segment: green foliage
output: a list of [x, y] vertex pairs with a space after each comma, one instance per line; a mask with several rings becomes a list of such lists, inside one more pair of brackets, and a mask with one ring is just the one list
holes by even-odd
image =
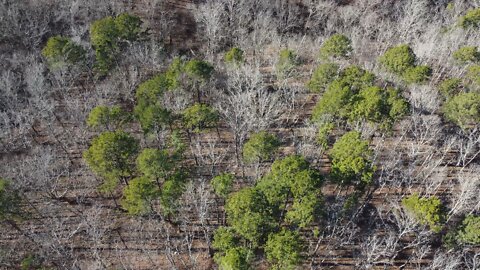
[[28, 270], [32, 269], [33, 266], [34, 268], [35, 262], [35, 257], [33, 255], [29, 255], [23, 259], [20, 264], [21, 269], [24, 270]]
[[286, 215], [286, 219], [290, 224], [294, 224], [301, 228], [305, 228], [314, 222], [317, 221], [323, 212], [323, 201], [321, 193], [318, 191], [311, 191], [302, 196], [296, 196], [293, 201], [292, 207], [288, 211]]
[[266, 197], [260, 189], [254, 188], [245, 188], [232, 194], [228, 200], [225, 207], [228, 219], [228, 222], [236, 232], [249, 241], [255, 246], [257, 246], [263, 242], [267, 234], [275, 225], [271, 209]]
[[280, 51], [279, 56], [278, 62], [276, 64], [275, 69], [279, 78], [283, 78], [295, 68], [298, 64], [297, 57], [296, 53], [292, 50], [288, 49], [284, 49]]
[[150, 213], [152, 210], [151, 204], [152, 200], [158, 196], [158, 186], [148, 177], [144, 176], [133, 179], [129, 182], [128, 186], [124, 188], [123, 192], [124, 196], [123, 200], [121, 202], [122, 207], [127, 210], [129, 214], [134, 215], [142, 215]]
[[438, 89], [444, 98], [449, 98], [458, 94], [460, 91], [462, 80], [458, 78], [450, 78], [444, 80], [438, 85]]
[[272, 159], [274, 155], [278, 149], [280, 143], [278, 139], [275, 135], [267, 133], [266, 131], [262, 131], [251, 135], [248, 141], [244, 144], [243, 149], [243, 159], [248, 163], [260, 162], [266, 160]]
[[144, 148], [137, 158], [137, 167], [140, 172], [150, 179], [158, 181], [158, 180], [167, 178], [172, 172], [175, 166], [174, 162], [171, 158], [169, 152], [166, 150], [162, 150], [150, 148]]
[[379, 58], [380, 63], [385, 66], [385, 68], [391, 72], [396, 74], [401, 75], [409, 69], [409, 68], [414, 67], [416, 61], [416, 57], [412, 49], [408, 45], [404, 44], [403, 45], [399, 45], [391, 48], [386, 51], [384, 55]]
[[186, 63], [184, 68], [186, 73], [191, 77], [199, 80], [204, 81], [208, 80], [211, 76], [214, 70], [214, 67], [209, 63], [205, 61], [197, 60], [193, 59], [195, 60], [191, 60]]
[[114, 132], [105, 132], [93, 139], [90, 148], [83, 153], [83, 157], [91, 169], [98, 175], [106, 179], [106, 184], [103, 189], [104, 192], [112, 191], [119, 178], [131, 176], [134, 171], [135, 159], [139, 150], [138, 142], [130, 135], [123, 131], [116, 131]]
[[461, 229], [459, 230], [458, 235], [458, 240], [462, 243], [466, 244], [479, 245], [480, 243], [480, 216], [475, 216], [470, 214], [466, 216], [462, 223]]
[[156, 131], [170, 124], [171, 122], [171, 115], [169, 111], [163, 108], [160, 100], [165, 92], [170, 88], [170, 83], [164, 74], [160, 74], [140, 84], [136, 91], [136, 97], [137, 103], [134, 109], [134, 113], [140, 124], [145, 134]]
[[[352, 66], [345, 69], [333, 82], [329, 84], [325, 92], [315, 107], [312, 114], [312, 121], [319, 123], [325, 123], [325, 119], [330, 124], [329, 118], [345, 119], [353, 123], [357, 121], [367, 121], [373, 123], [381, 123], [383, 127], [390, 127], [392, 123], [405, 115], [408, 111], [408, 104], [398, 91], [391, 88], [383, 89], [374, 85], [375, 75], [356, 66]], [[327, 142], [323, 141], [324, 145]]]
[[329, 84], [335, 80], [338, 76], [339, 69], [338, 65], [331, 63], [325, 63], [318, 66], [313, 73], [311, 78], [309, 82], [307, 83], [307, 87], [311, 92], [320, 93], [324, 92], [327, 88]]
[[168, 82], [167, 89], [170, 90], [174, 90], [178, 89], [181, 85], [183, 77], [182, 75], [185, 73], [185, 64], [183, 60], [177, 57], [173, 59], [165, 73], [165, 77], [167, 84]]
[[268, 261], [273, 265], [272, 269], [285, 270], [294, 269], [302, 263], [302, 258], [301, 254], [305, 248], [303, 243], [298, 233], [285, 230], [283, 230], [277, 233], [273, 233], [269, 235], [268, 240], [265, 246], [265, 251]]
[[240, 48], [234, 47], [225, 53], [224, 58], [224, 59], [227, 64], [238, 65], [243, 63], [244, 61], [244, 52]]
[[352, 131], [343, 135], [341, 138], [337, 140], [329, 154], [332, 161], [332, 170], [331, 174], [332, 180], [338, 183], [347, 185], [358, 181], [363, 184], [367, 184], [371, 183], [375, 168], [372, 164], [371, 160], [372, 152], [369, 148], [369, 142], [361, 139], [360, 132]]
[[0, 178], [0, 221], [14, 219], [20, 216], [20, 206], [21, 200], [19, 195], [17, 191], [12, 188], [10, 181]]
[[412, 215], [420, 224], [424, 225], [428, 225], [433, 232], [438, 232], [442, 229], [442, 225], [444, 221], [444, 215], [442, 202], [438, 198], [434, 196], [427, 198], [422, 198], [417, 194], [413, 194], [402, 199], [402, 204], [406, 211]]
[[322, 203], [321, 195], [319, 191], [322, 183], [322, 179], [317, 171], [311, 169], [309, 163], [303, 158], [299, 156], [289, 156], [275, 161], [272, 165], [271, 171], [259, 180], [257, 186], [265, 195], [273, 211], [273, 215], [278, 215], [280, 212], [285, 211], [286, 203], [292, 196], [294, 200], [293, 208], [287, 214], [287, 220], [291, 223], [304, 227], [316, 220], [321, 209]]
[[131, 15], [127, 13], [119, 14], [115, 19], [116, 32], [118, 33], [118, 38], [123, 40], [134, 41], [138, 40], [141, 36], [142, 32], [141, 29], [142, 21], [139, 17]]
[[249, 249], [242, 247], [236, 247], [227, 250], [224, 256], [215, 256], [214, 258], [218, 265], [219, 265], [219, 269], [224, 270], [248, 270], [252, 269], [251, 265], [251, 261], [254, 255]]
[[124, 13], [115, 18], [109, 16], [98, 20], [93, 23], [90, 28], [90, 40], [95, 50], [96, 60], [96, 69], [101, 75], [105, 75], [110, 69], [114, 65], [115, 59], [120, 51], [120, 46], [122, 41], [135, 41], [140, 37], [141, 31], [141, 26], [142, 22], [140, 18]]
[[211, 184], [213, 188], [216, 195], [223, 198], [227, 198], [228, 195], [232, 192], [233, 188], [233, 182], [235, 178], [234, 174], [228, 173], [223, 173], [211, 179]]
[[406, 69], [403, 75], [403, 79], [408, 83], [423, 83], [429, 80], [432, 73], [432, 69], [428, 66], [422, 65], [421, 66], [417, 66]]
[[479, 52], [477, 47], [473, 46], [464, 46], [466, 47], [462, 47], [453, 53], [453, 58], [457, 61], [462, 64], [465, 64], [469, 62], [476, 62], [480, 61], [480, 52]]
[[465, 29], [472, 27], [476, 27], [475, 28], [480, 26], [480, 8], [475, 8], [477, 9], [472, 9], [468, 11], [467, 12], [464, 16], [460, 18], [460, 26]]
[[185, 190], [186, 186], [186, 175], [181, 172], [177, 172], [170, 176], [163, 184], [161, 189], [160, 200], [161, 206], [164, 214], [168, 216], [174, 214], [178, 207], [178, 200], [181, 196]]
[[472, 83], [474, 87], [480, 88], [480, 65], [473, 65], [469, 67], [467, 73], [467, 77]]
[[328, 144], [330, 135], [334, 129], [335, 127], [335, 125], [334, 124], [330, 122], [325, 122], [327, 123], [322, 123], [319, 129], [317, 136], [317, 141], [318, 143], [321, 147], [324, 150], [328, 148]]
[[105, 106], [98, 106], [93, 109], [90, 113], [87, 119], [87, 125], [92, 128], [98, 129], [103, 128], [108, 130], [121, 128], [123, 125], [131, 120], [131, 117], [129, 113], [122, 110], [120, 106], [116, 105], [111, 107]]
[[335, 34], [325, 41], [320, 49], [320, 55], [322, 58], [326, 58], [330, 57], [337, 58], [348, 57], [351, 53], [352, 51], [351, 42], [346, 36], [339, 34]]
[[184, 126], [188, 129], [192, 130], [197, 133], [198, 133], [207, 128], [211, 128], [215, 127], [218, 123], [219, 119], [219, 115], [217, 111], [213, 108], [206, 104], [195, 103], [195, 104], [185, 109], [182, 114]]
[[213, 248], [223, 252], [235, 247], [238, 242], [238, 236], [237, 238], [233, 229], [228, 227], [220, 227], [215, 230], [213, 238], [212, 246]]
[[73, 64], [77, 64], [85, 60], [85, 50], [79, 45], [74, 42], [70, 39], [65, 37], [58, 36], [54, 36], [49, 38], [45, 46], [42, 51], [42, 55], [48, 60], [49, 64], [53, 67], [58, 67], [64, 65], [64, 63]]
[[447, 100], [447, 101], [444, 105], [443, 110], [445, 117], [465, 130], [470, 124], [477, 124], [480, 120], [480, 94], [472, 92], [468, 93], [461, 93]]
[[398, 90], [393, 88], [387, 88], [387, 98], [386, 102], [389, 107], [388, 113], [392, 121], [393, 122], [400, 119], [406, 115], [408, 114], [409, 109], [409, 105], [405, 99], [403, 98]]

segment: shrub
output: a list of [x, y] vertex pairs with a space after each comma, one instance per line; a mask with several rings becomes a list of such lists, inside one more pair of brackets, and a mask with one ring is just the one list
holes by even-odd
[[444, 80], [438, 85], [438, 89], [444, 98], [449, 98], [458, 94], [460, 91], [462, 80], [458, 78], [450, 78]]
[[480, 244], [480, 216], [476, 216], [469, 214], [471, 215], [467, 215], [465, 219], [463, 220], [461, 228], [458, 233], [458, 239], [461, 243], [468, 244], [476, 245]]
[[287, 231], [289, 230], [283, 230], [277, 233], [273, 233], [269, 235], [268, 240], [265, 246], [265, 251], [268, 261], [273, 265], [273, 269], [283, 270], [294, 269], [301, 264], [302, 260], [301, 254], [305, 249], [305, 248], [299, 234], [295, 232]]
[[423, 83], [429, 80], [430, 76], [431, 76], [432, 72], [431, 68], [429, 66], [421, 65], [422, 66], [417, 66], [406, 69], [403, 75], [403, 79], [408, 83]]
[[85, 50], [79, 45], [74, 42], [68, 38], [63, 37], [59, 36], [55, 36], [49, 38], [45, 46], [42, 51], [42, 55], [46, 58], [51, 66], [54, 67], [62, 66], [64, 63], [73, 64], [77, 64], [85, 60]]
[[352, 131], [345, 134], [339, 139], [335, 143], [329, 154], [332, 161], [332, 170], [331, 174], [332, 180], [343, 185], [349, 184], [355, 181], [358, 181], [363, 184], [369, 184], [372, 180], [373, 175], [375, 168], [372, 164], [371, 160], [372, 152], [369, 148], [369, 142], [361, 139], [360, 132]]
[[318, 66], [313, 73], [311, 78], [309, 82], [307, 83], [307, 87], [311, 92], [320, 93], [326, 90], [329, 84], [336, 79], [338, 75], [339, 69], [338, 65], [330, 63], [326, 63]]
[[225, 54], [224, 58], [225, 62], [229, 64], [238, 65], [244, 62], [244, 51], [239, 48], [235, 47], [233, 48], [232, 48], [228, 51]]
[[87, 125], [92, 128], [104, 128], [108, 130], [121, 128], [123, 125], [131, 120], [130, 114], [122, 110], [120, 106], [114, 106], [110, 107], [106, 106], [97, 106], [91, 111], [87, 119]]
[[379, 58], [379, 62], [389, 71], [398, 75], [402, 75], [408, 69], [414, 67], [416, 61], [416, 57], [412, 49], [407, 45], [403, 44], [389, 49], [384, 53], [384, 55]]
[[352, 51], [351, 42], [346, 36], [339, 34], [335, 34], [325, 41], [320, 49], [320, 56], [323, 58], [333, 57], [335, 58], [348, 57]]
[[480, 52], [479, 52], [477, 47], [473, 46], [466, 46], [459, 49], [453, 53], [453, 58], [460, 63], [463, 64], [470, 62], [476, 62], [480, 60]]
[[251, 135], [250, 139], [244, 144], [243, 149], [243, 159], [248, 163], [260, 162], [262, 161], [271, 159], [278, 149], [280, 143], [278, 139], [275, 135], [263, 131]]
[[471, 92], [472, 93], [462, 93], [455, 96], [447, 100], [447, 101], [444, 105], [443, 110], [445, 117], [462, 128], [467, 128], [469, 124], [477, 124], [480, 120], [480, 94]]
[[225, 207], [228, 219], [228, 222], [236, 232], [246, 239], [251, 242], [253, 246], [257, 246], [263, 242], [267, 233], [275, 226], [275, 221], [273, 218], [269, 204], [263, 192], [256, 188], [245, 188], [231, 195], [226, 204]]
[[223, 173], [219, 175], [218, 175], [211, 180], [211, 184], [213, 188], [216, 195], [223, 198], [227, 198], [228, 195], [232, 192], [233, 188], [233, 182], [235, 178], [234, 174], [228, 173]]
[[192, 130], [197, 133], [198, 133], [207, 128], [211, 128], [215, 127], [218, 123], [219, 119], [219, 115], [217, 111], [213, 108], [208, 105], [204, 104], [197, 103], [185, 109], [182, 114], [183, 122], [186, 128]]
[[90, 168], [98, 175], [107, 179], [106, 185], [103, 186], [102, 190], [106, 192], [112, 191], [114, 189], [119, 178], [131, 176], [134, 171], [135, 159], [138, 153], [139, 147], [138, 143], [132, 136], [125, 132], [121, 131], [116, 131], [114, 132], [105, 132], [93, 139], [90, 148], [83, 153], [83, 156]]
[[479, 27], [480, 25], [480, 8], [475, 8], [477, 9], [472, 9], [468, 11], [467, 12], [464, 16], [460, 18], [460, 26], [465, 29], [472, 27]]
[[428, 225], [432, 231], [437, 232], [441, 230], [444, 219], [443, 207], [442, 202], [438, 198], [434, 196], [427, 198], [420, 198], [416, 193], [402, 199], [402, 204], [406, 211], [412, 215], [420, 224], [424, 225]]
[[12, 188], [10, 181], [0, 178], [0, 221], [9, 220], [14, 219], [20, 216], [20, 206], [21, 200], [19, 195], [17, 191]]
[[130, 181], [128, 185], [124, 188], [123, 193], [124, 197], [121, 202], [122, 207], [127, 210], [129, 214], [134, 215], [142, 215], [150, 213], [152, 209], [151, 201], [159, 195], [158, 191], [158, 187], [149, 177], [143, 176], [134, 179]]

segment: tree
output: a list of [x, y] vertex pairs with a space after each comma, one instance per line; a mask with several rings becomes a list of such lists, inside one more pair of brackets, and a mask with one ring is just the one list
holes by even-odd
[[144, 148], [138, 156], [136, 161], [138, 170], [148, 178], [155, 181], [160, 184], [160, 180], [164, 180], [172, 173], [175, 166], [174, 162], [171, 158], [168, 150], [162, 150], [150, 148]]
[[[298, 156], [289, 156], [282, 159], [276, 160], [272, 165], [271, 171], [259, 180], [257, 186], [265, 195], [273, 211], [272, 213], [281, 220], [285, 217], [285, 212], [288, 221], [301, 227], [307, 226], [317, 219], [321, 210], [322, 202], [321, 195], [319, 191], [322, 183], [322, 179], [317, 171], [310, 168], [310, 164], [302, 157]], [[294, 201], [292, 208], [287, 213], [287, 205], [292, 197]]]
[[406, 70], [414, 66], [416, 61], [416, 57], [412, 49], [408, 45], [404, 44], [390, 48], [379, 58], [379, 62], [389, 71], [398, 75], [402, 75]]
[[51, 66], [55, 68], [64, 65], [65, 63], [72, 64], [77, 64], [85, 60], [85, 50], [79, 45], [74, 42], [68, 38], [60, 36], [55, 36], [49, 38], [45, 46], [42, 51], [42, 55], [46, 58]]
[[476, 245], [480, 244], [480, 216], [476, 216], [471, 214], [466, 216], [464, 220], [462, 222], [461, 228], [458, 233], [458, 239], [461, 243], [468, 244]]
[[250, 264], [254, 256], [252, 252], [248, 249], [244, 247], [236, 247], [227, 250], [224, 256], [215, 256], [216, 261], [219, 266], [219, 269], [226, 270], [248, 270], [252, 269]]
[[288, 49], [284, 49], [280, 51], [278, 60], [275, 66], [275, 70], [279, 78], [285, 78], [298, 64], [297, 56], [295, 52], [292, 50]]
[[142, 215], [150, 213], [152, 210], [152, 201], [159, 195], [158, 187], [149, 177], [143, 176], [141, 177], [135, 178], [129, 182], [128, 186], [124, 187], [123, 193], [124, 197], [121, 202], [122, 207], [127, 210], [129, 214], [134, 215]]
[[136, 91], [136, 97], [137, 103], [134, 109], [134, 114], [139, 121], [142, 128], [145, 133], [157, 131], [162, 127], [169, 125], [171, 121], [171, 113], [161, 105], [161, 99], [166, 91], [171, 87], [171, 83], [164, 74], [159, 74], [139, 85]]
[[403, 79], [408, 83], [423, 83], [427, 81], [428, 81], [431, 76], [432, 72], [431, 68], [429, 66], [421, 65], [422, 66], [417, 66], [409, 68], [406, 69], [403, 75]]
[[20, 216], [20, 206], [21, 200], [19, 195], [17, 191], [11, 186], [10, 181], [0, 178], [0, 221], [16, 219]]
[[265, 246], [265, 251], [268, 261], [273, 265], [272, 269], [284, 270], [295, 269], [302, 263], [302, 257], [301, 253], [305, 250], [302, 240], [298, 233], [283, 229], [281, 232], [275, 233], [271, 233]]
[[114, 130], [122, 127], [123, 125], [131, 120], [130, 113], [123, 111], [121, 107], [117, 105], [110, 107], [101, 105], [96, 107], [92, 110], [88, 116], [87, 121], [87, 125], [92, 128], [98, 129], [99, 128], [103, 128], [109, 130], [113, 129]]
[[122, 40], [135, 41], [139, 39], [143, 33], [142, 32], [141, 27], [143, 22], [139, 17], [131, 15], [127, 13], [122, 13], [115, 18], [115, 26], [118, 34], [118, 38]]
[[337, 58], [344, 58], [349, 56], [352, 51], [351, 42], [346, 36], [339, 34], [335, 34], [325, 41], [320, 49], [320, 54], [321, 58], [326, 58], [330, 57]]
[[471, 81], [474, 87], [479, 88], [480, 88], [480, 65], [475, 64], [477, 65], [472, 65], [468, 68], [467, 75], [466, 77]]
[[462, 28], [467, 29], [472, 27], [473, 28], [479, 27], [480, 25], [480, 8], [478, 8], [474, 9], [468, 10], [466, 14], [460, 18], [460, 22], [459, 23]]
[[219, 115], [215, 109], [205, 104], [195, 103], [195, 104], [185, 109], [182, 114], [184, 124], [187, 129], [193, 130], [193, 132], [198, 133], [207, 128], [211, 128], [216, 126], [219, 119]]
[[325, 63], [318, 66], [313, 73], [311, 78], [307, 85], [308, 89], [313, 92], [317, 93], [321, 93], [325, 91], [331, 82], [332, 82], [337, 78], [339, 71], [338, 65], [331, 63]]
[[424, 225], [428, 225], [433, 232], [438, 232], [442, 229], [442, 225], [444, 221], [444, 215], [442, 202], [435, 196], [430, 197], [426, 198], [422, 197], [422, 198], [417, 194], [413, 194], [402, 199], [402, 204], [406, 211], [412, 215], [420, 224]]
[[244, 52], [240, 48], [234, 47], [225, 53], [224, 59], [227, 64], [229, 64], [237, 66], [244, 62]]
[[105, 132], [93, 139], [90, 148], [83, 153], [84, 159], [92, 170], [98, 175], [106, 179], [108, 181], [103, 184], [102, 190], [106, 192], [112, 191], [116, 186], [119, 179], [131, 176], [133, 174], [135, 167], [135, 159], [139, 150], [138, 142], [130, 135], [123, 131], [117, 131], [113, 132]]
[[230, 249], [235, 247], [238, 243], [238, 236], [237, 238], [233, 229], [229, 227], [220, 227], [215, 230], [214, 234], [214, 238], [212, 243], [212, 247], [222, 252], [224, 252]]
[[278, 139], [275, 135], [267, 133], [266, 131], [264, 131], [253, 134], [248, 141], [244, 144], [243, 149], [243, 159], [248, 163], [260, 162], [262, 161], [271, 159], [278, 149], [280, 143]]
[[476, 62], [480, 61], [480, 52], [479, 52], [477, 47], [473, 46], [464, 46], [457, 50], [453, 53], [453, 57], [457, 62], [461, 64], [465, 64], [471, 62]]
[[95, 50], [96, 60], [96, 69], [101, 75], [105, 75], [110, 69], [114, 65], [115, 59], [120, 51], [121, 42], [126, 41], [135, 41], [141, 36], [141, 26], [142, 22], [140, 18], [126, 13], [124, 13], [114, 18], [110, 16], [94, 21], [90, 28], [90, 40]]
[[468, 93], [461, 93], [447, 100], [447, 101], [444, 105], [443, 110], [445, 117], [465, 130], [470, 124], [477, 124], [480, 120], [480, 94], [472, 92]]
[[169, 177], [163, 184], [161, 190], [160, 199], [161, 205], [163, 212], [166, 216], [170, 216], [175, 213], [178, 207], [178, 200], [181, 196], [185, 190], [186, 175], [181, 172], [177, 172]]
[[251, 188], [245, 188], [231, 195], [228, 199], [225, 207], [228, 219], [228, 222], [237, 233], [249, 241], [254, 246], [258, 246], [264, 241], [267, 234], [275, 225], [269, 204], [263, 192], [259, 189], [249, 187]]
[[213, 188], [216, 195], [222, 198], [227, 198], [228, 195], [232, 192], [233, 188], [233, 182], [235, 178], [234, 174], [228, 173], [223, 173], [221, 174], [216, 176], [211, 180], [211, 184]]
[[214, 71], [214, 67], [209, 63], [208, 62], [194, 59], [192, 60], [191, 60], [186, 63], [184, 68], [186, 73], [191, 77], [201, 81], [205, 81], [209, 79]]
[[335, 143], [329, 154], [332, 161], [332, 170], [331, 174], [332, 180], [338, 183], [346, 185], [356, 182], [360, 182], [362, 184], [369, 184], [372, 180], [373, 175], [375, 168], [372, 164], [371, 160], [372, 152], [369, 148], [369, 142], [361, 139], [361, 134], [355, 131], [352, 131], [345, 134], [339, 139]]
[[439, 91], [445, 99], [448, 99], [456, 95], [460, 92], [462, 84], [462, 80], [458, 78], [450, 78], [443, 80], [438, 86]]

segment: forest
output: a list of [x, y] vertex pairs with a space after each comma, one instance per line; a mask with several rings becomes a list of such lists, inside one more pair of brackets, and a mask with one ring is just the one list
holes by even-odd
[[312, 269], [383, 269], [480, 270], [480, 1], [474, 0], [205, 0], [0, 0], [0, 269], [43, 270], [65, 269], [280, 270]]

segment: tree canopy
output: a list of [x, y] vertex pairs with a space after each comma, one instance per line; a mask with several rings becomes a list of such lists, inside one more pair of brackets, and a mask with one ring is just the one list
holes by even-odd
[[477, 124], [480, 120], [480, 94], [473, 92], [468, 93], [461, 93], [452, 97], [444, 104], [443, 111], [446, 118], [459, 126], [464, 129], [468, 128], [469, 124]]
[[61, 66], [66, 63], [71, 64], [76, 64], [80, 63], [85, 60], [85, 50], [79, 45], [74, 42], [70, 39], [66, 37], [58, 36], [54, 36], [49, 38], [45, 46], [42, 51], [42, 55], [46, 58], [51, 66], [55, 68], [56, 67]]
[[437, 232], [441, 230], [444, 219], [443, 206], [441, 201], [436, 196], [426, 197], [421, 197], [417, 194], [413, 194], [402, 199], [402, 204], [406, 211], [412, 215], [420, 224], [424, 225], [428, 225], [432, 231]]
[[268, 260], [272, 265], [272, 269], [284, 270], [295, 269], [301, 264], [302, 260], [302, 256], [301, 254], [305, 249], [300, 236], [298, 233], [283, 229], [277, 233], [271, 233], [265, 246], [265, 252]]
[[320, 57], [325, 58], [331, 57], [336, 58], [348, 57], [352, 51], [352, 48], [350, 39], [344, 35], [340, 34], [334, 34], [323, 43], [320, 49]]
[[248, 140], [243, 147], [243, 159], [248, 163], [260, 162], [271, 159], [274, 155], [278, 149], [280, 143], [277, 137], [264, 131], [252, 134]]
[[104, 106], [100, 105], [92, 109], [87, 119], [87, 124], [89, 127], [97, 129], [102, 128], [108, 130], [121, 128], [123, 125], [131, 120], [130, 113], [124, 111], [121, 107], [117, 105], [109, 107], [110, 106]]

